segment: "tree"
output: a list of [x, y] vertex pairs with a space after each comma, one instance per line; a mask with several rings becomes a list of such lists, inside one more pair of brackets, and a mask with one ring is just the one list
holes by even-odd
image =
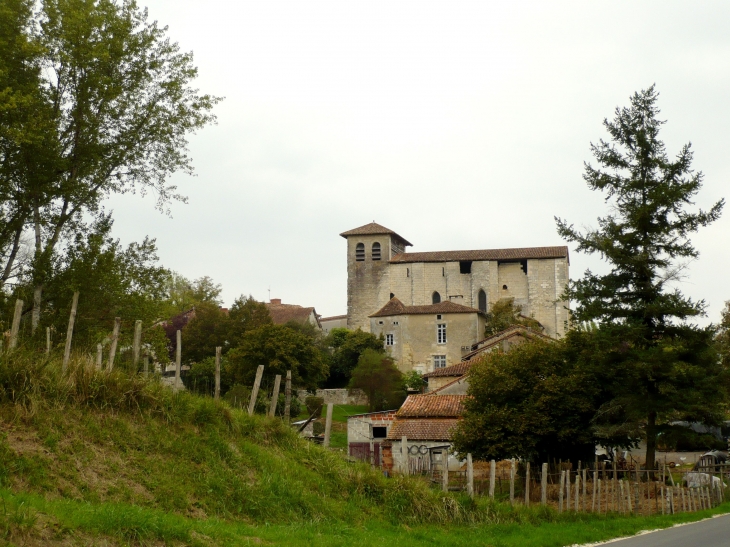
[[369, 411], [375, 411], [398, 408], [405, 398], [403, 376], [391, 358], [378, 351], [371, 349], [365, 349], [361, 355], [356, 366], [353, 370], [349, 385], [349, 389], [360, 389], [364, 391], [368, 398]]
[[514, 305], [514, 298], [505, 298], [499, 300], [493, 304], [487, 315], [485, 327], [485, 336], [490, 336], [515, 325], [519, 325], [541, 331], [542, 327], [538, 321], [532, 318], [521, 315], [522, 309], [522, 305]]
[[716, 342], [716, 346], [724, 367], [730, 368], [730, 301], [727, 301], [721, 313], [721, 321], [718, 326], [718, 330], [715, 341]]
[[342, 388], [348, 386], [353, 370], [357, 365], [361, 355], [368, 349], [384, 354], [384, 340], [359, 329], [353, 331], [343, 328], [335, 328], [330, 331], [325, 344], [332, 349], [330, 360], [330, 374], [325, 386], [329, 388]]
[[186, 362], [198, 362], [215, 355], [216, 347], [221, 347], [227, 351], [229, 347], [228, 342], [230, 327], [230, 322], [228, 316], [216, 303], [202, 302], [195, 307], [195, 315], [184, 327], [181, 331], [183, 354]]
[[272, 322], [268, 309], [264, 303], [256, 301], [252, 296], [246, 297], [242, 294], [234, 302], [229, 311], [229, 340], [231, 347], [236, 347], [242, 343], [244, 334], [270, 324], [271, 326]]
[[269, 324], [245, 333], [242, 337], [240, 345], [228, 352], [229, 372], [233, 383], [252, 385], [259, 365], [265, 365], [262, 385], [267, 387], [273, 385], [275, 375], [279, 374], [285, 377], [288, 370], [292, 371], [292, 386], [314, 389], [327, 377], [328, 369], [318, 349], [307, 336], [282, 325]]
[[[596, 253], [610, 265], [610, 272], [602, 276], [587, 270], [582, 279], [570, 283], [566, 296], [575, 302], [574, 320], [597, 322], [604, 342], [602, 354], [597, 355], [621, 377], [614, 385], [615, 391], [602, 415], [609, 416], [614, 413], [643, 431], [647, 446], [646, 466], [654, 468], [658, 425], [674, 419], [701, 420], [715, 424], [724, 412], [723, 392], [727, 384], [727, 376], [707, 347], [711, 332], [689, 324], [688, 320], [704, 313], [704, 302], [693, 302], [670, 284], [680, 279], [685, 260], [695, 259], [698, 255], [688, 236], [719, 218], [725, 201], [719, 201], [706, 211], [688, 209], [702, 185], [702, 173], [691, 170], [692, 151], [686, 144], [672, 161], [667, 154], [658, 132], [664, 122], [658, 119], [657, 92], [653, 86], [631, 96], [631, 107], [616, 109], [613, 121], [603, 120], [612, 141], [590, 146], [599, 167], [586, 164], [584, 178], [590, 189], [604, 191], [612, 213], [598, 219], [598, 227], [582, 233], [563, 220], [556, 218], [559, 233], [564, 239], [577, 244], [577, 252]], [[687, 353], [689, 346], [696, 354]]]
[[166, 179], [175, 171], [193, 172], [187, 149], [187, 135], [215, 120], [210, 111], [218, 99], [198, 92], [189, 85], [197, 75], [190, 53], [181, 53], [178, 46], [165, 36], [166, 29], [147, 21], [147, 10], [140, 10], [133, 0], [43, 0], [37, 13], [32, 12], [33, 3], [13, 0], [17, 22], [14, 39], [4, 43], [14, 61], [8, 67], [15, 83], [23, 82], [15, 95], [25, 100], [18, 139], [6, 139], [0, 163], [13, 166], [13, 192], [3, 192], [3, 214], [12, 220], [11, 236], [0, 243], [5, 245], [3, 271], [13, 271], [18, 226], [31, 227], [35, 237], [32, 277], [34, 286], [32, 323], [35, 328], [39, 321], [42, 294], [49, 277], [56, 250], [66, 234], [83, 228], [86, 216], [97, 214], [104, 198], [113, 193], [152, 192], [157, 196], [157, 207], [163, 211], [171, 201], [184, 199]]

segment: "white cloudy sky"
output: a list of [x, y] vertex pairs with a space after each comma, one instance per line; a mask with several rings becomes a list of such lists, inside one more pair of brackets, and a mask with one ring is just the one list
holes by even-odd
[[[635, 91], [657, 83], [665, 126], [663, 136], [672, 155], [688, 140], [695, 149], [695, 165], [707, 178], [697, 205], [707, 207], [728, 193], [730, 137], [730, 3], [723, 1], [494, 1], [462, 2], [346, 1], [140, 0], [183, 49], [194, 51], [202, 91], [226, 97], [216, 110], [220, 122], [191, 138], [191, 149], [198, 175], [173, 177], [190, 204], [174, 204], [171, 219], [154, 211], [152, 200], [133, 196], [112, 199], [117, 235], [125, 242], [156, 236], [163, 264], [191, 278], [208, 275], [223, 285], [226, 305], [243, 292], [265, 301], [270, 293], [286, 302], [314, 306], [323, 316], [346, 313], [345, 241], [338, 233], [375, 220], [414, 242], [414, 251], [560, 245], [553, 218], [556, 214], [580, 225], [590, 225], [606, 210], [601, 196], [590, 192], [581, 178], [591, 142], [605, 136], [601, 123]], [[723, 301], [730, 299], [728, 245], [730, 210], [723, 219], [693, 238], [701, 254], [681, 288], [689, 295], [709, 302], [709, 320], [717, 321]], [[573, 279], [588, 267], [601, 269], [598, 259], [570, 253]]]

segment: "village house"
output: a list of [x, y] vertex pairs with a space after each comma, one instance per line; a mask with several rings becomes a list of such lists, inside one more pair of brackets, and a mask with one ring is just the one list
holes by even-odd
[[386, 411], [365, 413], [349, 416], [347, 423], [348, 454], [355, 459], [366, 461], [381, 468], [383, 464], [381, 447], [395, 418], [395, 409]]
[[270, 314], [273, 323], [277, 325], [282, 325], [290, 322], [294, 322], [302, 324], [308, 323], [318, 329], [322, 329], [319, 318], [314, 307], [304, 307], [297, 305], [287, 304], [283, 304], [280, 299], [271, 299], [270, 302], [265, 304]]

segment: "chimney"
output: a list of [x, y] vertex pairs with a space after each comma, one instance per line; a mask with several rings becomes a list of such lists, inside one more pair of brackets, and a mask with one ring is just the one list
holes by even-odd
[[281, 305], [281, 299], [270, 299], [270, 304], [273, 305]]

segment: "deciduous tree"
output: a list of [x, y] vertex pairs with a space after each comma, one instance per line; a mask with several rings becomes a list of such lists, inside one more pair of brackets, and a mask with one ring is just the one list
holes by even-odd
[[365, 349], [358, 360], [357, 366], [353, 369], [349, 387], [353, 389], [362, 389], [368, 397], [369, 411], [375, 411], [398, 408], [405, 398], [404, 381], [403, 376], [391, 358], [378, 351], [371, 349]]

